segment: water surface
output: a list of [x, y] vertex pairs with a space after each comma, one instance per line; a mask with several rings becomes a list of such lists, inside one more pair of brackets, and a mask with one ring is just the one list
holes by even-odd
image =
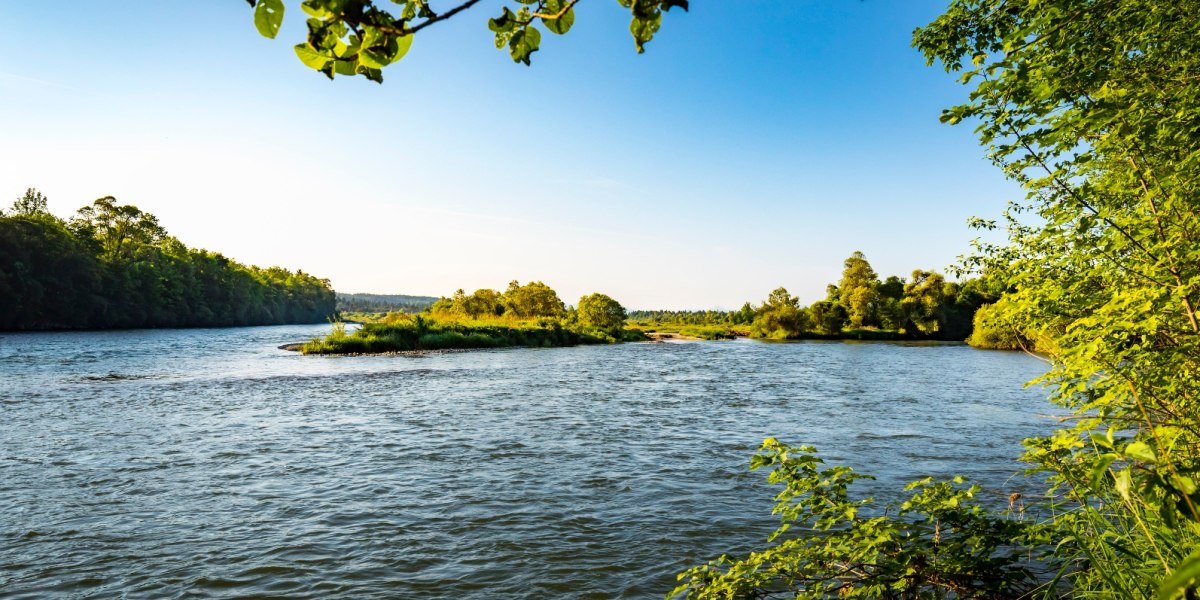
[[230, 329], [0, 334], [0, 596], [139, 597], [277, 595], [296, 597], [659, 597], [673, 586], [675, 572], [726, 551], [743, 551], [760, 545], [775, 523], [769, 512], [773, 493], [761, 474], [746, 471], [749, 456], [765, 436], [818, 445], [828, 462], [842, 462], [878, 476], [870, 491], [883, 498], [898, 484], [921, 476], [964, 473], [984, 483], [999, 498], [1018, 485], [1020, 438], [1048, 428], [1042, 392], [1021, 387], [1043, 369], [1040, 361], [1021, 354], [979, 351], [960, 345], [815, 342], [776, 344], [740, 341], [507, 350], [410, 357], [305, 357], [276, 349], [279, 344], [310, 338], [327, 325]]

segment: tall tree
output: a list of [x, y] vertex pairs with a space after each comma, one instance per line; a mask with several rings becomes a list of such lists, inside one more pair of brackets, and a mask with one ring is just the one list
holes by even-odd
[[945, 319], [945, 306], [948, 299], [944, 290], [945, 280], [941, 274], [918, 269], [913, 271], [909, 282], [904, 285], [904, 295], [901, 301], [901, 308], [906, 324], [913, 324], [922, 334], [931, 335], [941, 332]]
[[859, 327], [877, 324], [877, 312], [879, 304], [879, 281], [877, 275], [861, 251], [856, 251], [845, 260], [843, 274], [838, 286], [840, 300], [847, 310], [851, 327]]
[[112, 195], [95, 200], [92, 205], [81, 207], [71, 225], [80, 236], [94, 240], [100, 246], [102, 259], [110, 261], [128, 258], [138, 247], [154, 245], [165, 237], [166, 232], [159, 224], [156, 217], [131, 205], [120, 205]]
[[14, 215], [29, 216], [48, 213], [47, 208], [48, 200], [40, 191], [34, 188], [27, 188], [26, 192], [22, 196], [15, 200], [11, 208], [11, 211]]

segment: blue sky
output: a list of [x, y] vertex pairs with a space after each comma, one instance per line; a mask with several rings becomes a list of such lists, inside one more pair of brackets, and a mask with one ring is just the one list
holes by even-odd
[[986, 161], [969, 128], [938, 124], [940, 110], [963, 98], [966, 92], [909, 46], [912, 30], [940, 14], [945, 2], [918, 0], [695, 0], [690, 13], [671, 13], [645, 55], [635, 55], [626, 17], [615, 0], [582, 0], [574, 29], [564, 38], [547, 34], [531, 68], [516, 64], [495, 48], [485, 22], [501, 5], [492, 0], [418, 35], [408, 56], [387, 70], [383, 86], [357, 79], [328, 80], [297, 62], [290, 47], [303, 37], [303, 22], [293, 0], [279, 40], [258, 37], [243, 0], [36, 3], [0, 0], [8, 26], [0, 44], [0, 193], [16, 197], [29, 185], [44, 190], [54, 212], [65, 216], [98, 196], [111, 195], [156, 214], [171, 233], [190, 245], [218, 250], [242, 262], [300, 268], [330, 279], [339, 291], [450, 294], [455, 288], [503, 287], [510, 279], [544, 279], [569, 302], [590, 291], [605, 291], [632, 308], [729, 308], [783, 285], [807, 302], [819, 299], [849, 253], [861, 249], [880, 273], [905, 275], [915, 267], [943, 269], [969, 248], [968, 216], [994, 216], [1020, 191]]

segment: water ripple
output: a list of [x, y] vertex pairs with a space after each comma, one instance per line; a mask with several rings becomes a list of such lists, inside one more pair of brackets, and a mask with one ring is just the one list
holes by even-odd
[[845, 462], [880, 477], [865, 488], [882, 498], [913, 477], [961, 472], [981, 480], [999, 497], [1024, 481], [1016, 477], [1020, 438], [1048, 428], [1039, 391], [1020, 389], [1042, 366], [1028, 357], [948, 345], [717, 342], [552, 349], [518, 349], [412, 357], [307, 358], [276, 349], [281, 344], [313, 337], [324, 327], [263, 328], [0, 335], [0, 595], [17, 598], [229, 596], [487, 598], [566, 596], [582, 598], [661, 597], [687, 565], [758, 546], [774, 524], [769, 512], [773, 490], [746, 468], [749, 456], [765, 436], [820, 446], [829, 462]]

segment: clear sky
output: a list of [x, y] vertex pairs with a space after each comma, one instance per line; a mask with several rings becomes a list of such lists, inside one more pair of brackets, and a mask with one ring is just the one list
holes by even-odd
[[358, 78], [329, 81], [296, 61], [290, 46], [302, 39], [303, 19], [293, 0], [279, 40], [260, 38], [244, 0], [174, 0], [154, 2], [0, 0], [6, 23], [0, 54], [0, 199], [17, 196], [31, 185], [47, 194], [52, 212], [65, 216], [99, 196], [110, 195], [148, 211], [185, 244], [216, 250], [245, 263], [299, 268], [331, 280], [338, 291], [443, 295], [458, 288], [503, 287], [512, 279], [546, 281], [571, 304], [582, 294], [602, 290], [633, 308], [731, 308], [783, 284], [806, 303], [820, 298], [850, 252], [861, 249], [880, 273], [907, 275], [914, 267], [943, 269], [969, 248], [968, 216], [995, 216], [1019, 190], [986, 161], [969, 128], [939, 125], [939, 112], [965, 95], [952, 78], [909, 47], [912, 30], [942, 12], [944, 0], [693, 0], [691, 13], [672, 12], [645, 55], [634, 54], [627, 18], [615, 0], [581, 0], [574, 29], [562, 39], [547, 33], [531, 68], [516, 64], [495, 48], [485, 20], [499, 9], [493, 0], [421, 33], [405, 59], [386, 70], [382, 86]]

